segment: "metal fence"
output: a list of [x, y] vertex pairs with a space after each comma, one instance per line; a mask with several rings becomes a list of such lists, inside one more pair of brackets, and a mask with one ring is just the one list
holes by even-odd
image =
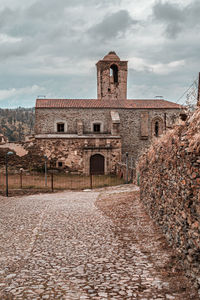
[[[90, 176], [70, 174], [60, 173], [48, 173], [45, 177], [44, 173], [35, 173], [22, 172], [15, 174], [9, 172], [8, 175], [8, 186], [7, 186], [9, 193], [16, 191], [35, 190], [46, 191], [67, 190], [65, 189], [74, 190], [79, 190], [97, 188], [109, 186], [113, 186], [125, 183], [123, 178], [119, 178], [118, 176], [114, 175], [90, 175]], [[6, 194], [7, 189], [6, 188], [6, 176], [5, 172], [0, 173], [0, 190], [1, 194]]]

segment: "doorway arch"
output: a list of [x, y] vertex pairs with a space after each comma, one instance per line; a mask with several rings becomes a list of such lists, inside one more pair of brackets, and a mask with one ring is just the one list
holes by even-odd
[[100, 175], [104, 174], [104, 167], [105, 159], [103, 155], [99, 154], [95, 154], [90, 157], [90, 174], [93, 175]]

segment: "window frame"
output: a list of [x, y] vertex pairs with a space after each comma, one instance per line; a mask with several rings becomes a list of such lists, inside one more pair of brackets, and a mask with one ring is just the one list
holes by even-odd
[[58, 167], [63, 167], [63, 162], [59, 161], [58, 163]]
[[[158, 116], [154, 118], [153, 117], [151, 124], [151, 128], [152, 136], [157, 138], [161, 136], [163, 134], [164, 130], [164, 122], [162, 118]], [[158, 126], [158, 130], [156, 135], [156, 133], [156, 122]]]
[[[93, 132], [96, 133], [101, 133], [101, 124], [102, 123], [96, 122], [94, 123], [93, 124]], [[99, 126], [99, 130], [95, 130], [95, 125], [96, 127]]]
[[[65, 131], [65, 123], [61, 122], [59, 122], [55, 125], [57, 125], [57, 133], [64, 133]], [[58, 127], [63, 126], [63, 129], [62, 127], [63, 130], [59, 130], [62, 129]]]
[[[104, 122], [100, 120], [96, 119], [98, 120], [95, 120], [90, 123], [90, 132], [93, 134], [99, 134], [104, 132]], [[100, 131], [99, 132], [95, 132], [94, 129], [94, 124], [99, 124], [100, 126]]]
[[[67, 123], [65, 120], [61, 119], [58, 119], [54, 120], [54, 133], [58, 134], [62, 134], [67, 133], [68, 128]], [[60, 125], [63, 124], [64, 126], [64, 131], [58, 131], [58, 126]]]
[[156, 120], [154, 124], [154, 134], [157, 138], [159, 136], [159, 132], [160, 126], [158, 125], [160, 125], [158, 120]]

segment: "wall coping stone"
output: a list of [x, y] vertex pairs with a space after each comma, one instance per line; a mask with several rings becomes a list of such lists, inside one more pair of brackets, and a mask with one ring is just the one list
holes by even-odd
[[55, 139], [53, 138], [60, 139], [73, 139], [71, 138], [78, 139], [97, 139], [95, 138], [102, 139], [121, 139], [121, 137], [119, 136], [105, 135], [107, 134], [101, 135], [103, 134], [89, 135], [84, 135], [80, 136], [76, 134], [39, 134], [34, 136], [36, 137], [34, 138], [39, 139]]

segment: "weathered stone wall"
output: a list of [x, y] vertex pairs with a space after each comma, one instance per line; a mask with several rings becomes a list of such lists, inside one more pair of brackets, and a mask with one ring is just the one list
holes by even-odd
[[[116, 164], [116, 174], [119, 178], [123, 178], [126, 183], [136, 183], [135, 176], [135, 168], [130, 168], [132, 167], [128, 166], [128, 173], [127, 171], [127, 167], [125, 163], [120, 163], [120, 162]], [[128, 181], [128, 182], [125, 181], [129, 180]]]
[[[77, 134], [77, 126], [78, 122], [82, 121], [83, 127], [83, 134], [92, 134], [92, 122], [101, 122], [103, 126], [103, 133], [107, 134], [111, 134], [111, 126], [112, 122], [111, 117], [111, 111], [115, 111], [119, 113], [120, 121], [120, 134], [122, 141], [122, 155], [124, 156], [127, 151], [135, 162], [139, 154], [148, 146], [149, 146], [153, 135], [152, 123], [155, 118], [162, 120], [162, 124], [165, 124], [165, 113], [166, 115], [166, 124], [167, 128], [172, 126], [173, 120], [175, 120], [180, 111], [177, 109], [109, 109], [95, 109], [87, 108], [81, 109], [77, 108], [57, 109], [49, 108], [51, 109], [36, 109], [36, 129], [35, 127], [36, 134], [44, 134], [55, 133], [55, 123], [59, 120], [67, 121], [67, 134]], [[142, 126], [144, 121], [143, 116], [145, 111], [146, 118], [144, 126]], [[145, 138], [141, 135], [143, 134], [140, 130], [145, 131]]]
[[67, 138], [46, 138], [36, 139], [37, 144], [40, 146], [41, 150], [45, 152], [48, 158], [58, 161], [63, 162], [63, 165], [66, 170], [80, 172], [89, 175], [90, 169], [90, 157], [95, 154], [100, 154], [104, 156], [105, 160], [105, 172], [106, 174], [115, 172], [115, 166], [117, 162], [121, 160], [121, 142], [119, 138], [104, 138], [102, 137], [98, 139], [94, 138], [69, 137]]
[[150, 214], [159, 224], [162, 228], [171, 244], [179, 250], [182, 260], [182, 262], [188, 275], [200, 286], [200, 109], [198, 109], [192, 117], [183, 124], [170, 131], [154, 143], [150, 148], [148, 152], [141, 157], [138, 168], [140, 176], [141, 199], [146, 206]]
[[21, 143], [8, 143], [0, 146], [0, 167], [5, 167], [5, 156], [8, 151], [11, 151], [15, 154], [9, 157], [9, 166], [15, 169], [23, 168], [26, 170], [31, 169], [38, 170], [44, 168], [44, 155], [47, 156], [49, 166], [51, 161], [53, 167], [59, 167], [58, 163], [62, 161], [62, 168], [66, 171], [83, 173], [88, 175], [90, 171], [90, 157], [95, 154], [100, 154], [104, 156], [105, 160], [105, 173], [115, 173], [115, 167], [117, 162], [121, 160], [121, 140], [118, 138], [102, 138], [97, 139], [92, 137], [88, 138], [82, 138], [78, 137], [74, 138], [69, 136], [66, 138], [38, 138], [33, 140], [33, 141]]
[[51, 133], [55, 133], [55, 125], [58, 121], [60, 122], [61, 120], [66, 121], [67, 125], [67, 134], [77, 134], [77, 123], [82, 121], [83, 125], [83, 132], [86, 134], [93, 132], [92, 124], [99, 121], [103, 123], [103, 133], [111, 133], [111, 118], [109, 109], [82, 109], [78, 108], [56, 109], [51, 108], [47, 109], [36, 109], [35, 116], [36, 120], [35, 123], [36, 124], [35, 131], [36, 134]]
[[[97, 63], [97, 93], [98, 99], [110, 99], [114, 100], [121, 99], [126, 99], [127, 97], [127, 61], [108, 61], [102, 60]], [[110, 76], [110, 66], [114, 64], [118, 69], [118, 82], [114, 84], [114, 80], [113, 76]]]
[[17, 142], [13, 143], [7, 143], [3, 145], [0, 145], [0, 169], [3, 170], [5, 169], [5, 157], [7, 152], [9, 151], [13, 152], [13, 155], [8, 156], [8, 163], [9, 169], [12, 169], [16, 171], [20, 171], [20, 168], [22, 168], [29, 171], [35, 170], [36, 171], [40, 171], [44, 169], [44, 158], [45, 152], [41, 150], [39, 146], [34, 142]]

